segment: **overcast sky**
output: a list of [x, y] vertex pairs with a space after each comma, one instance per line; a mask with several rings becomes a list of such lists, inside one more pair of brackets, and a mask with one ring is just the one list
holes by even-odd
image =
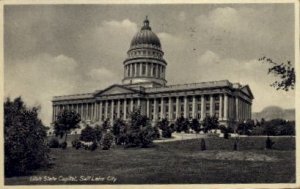
[[105, 88], [112, 84], [120, 83], [123, 76], [123, 61], [126, 57], [126, 52], [129, 48], [130, 42], [135, 33], [139, 30], [146, 15], [148, 15], [152, 29], [160, 38], [167, 63], [167, 76], [168, 84], [179, 84], [228, 79], [232, 82], [238, 82], [249, 85], [255, 97], [253, 104], [253, 112], [261, 111], [265, 106], [275, 105], [285, 108], [295, 108], [294, 92], [277, 91], [269, 85], [274, 81], [273, 75], [267, 75], [268, 65], [256, 61], [263, 56], [271, 57], [275, 61], [280, 62], [290, 60], [294, 63], [294, 9], [293, 4], [222, 4], [193, 5], [43, 5], [5, 6], [4, 11], [5, 97], [11, 97], [22, 96], [28, 105], [41, 105], [41, 117], [45, 124], [49, 124], [51, 117], [51, 100], [53, 96], [77, 93], [91, 92]]

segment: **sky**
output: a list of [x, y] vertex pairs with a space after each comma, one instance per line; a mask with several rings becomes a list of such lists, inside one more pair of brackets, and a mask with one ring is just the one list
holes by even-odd
[[147, 14], [152, 29], [160, 38], [167, 63], [166, 77], [168, 84], [179, 84], [221, 80], [227, 79], [233, 83], [238, 82], [244, 85], [248, 84], [254, 95], [252, 110], [257, 112], [268, 106], [278, 106], [284, 108], [295, 108], [295, 91], [277, 91], [269, 85], [276, 80], [275, 76], [266, 74], [270, 65], [259, 62], [259, 58], [264, 56], [272, 58], [276, 62], [295, 62], [294, 37], [294, 4], [202, 4], [124, 5], [89, 5], [4, 5], [4, 91], [5, 97], [15, 98], [20, 95], [29, 106], [41, 106], [40, 117], [46, 125], [50, 125], [52, 114], [51, 100], [53, 96], [92, 92], [103, 89], [113, 84], [120, 83], [123, 77], [123, 63], [132, 38], [142, 25]]

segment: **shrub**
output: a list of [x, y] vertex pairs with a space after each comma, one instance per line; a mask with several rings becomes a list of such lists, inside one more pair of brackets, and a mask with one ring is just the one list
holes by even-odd
[[80, 137], [80, 140], [87, 142], [96, 141], [97, 137], [95, 129], [88, 125], [82, 130]]
[[175, 124], [175, 128], [176, 132], [180, 133], [181, 132], [183, 131], [187, 133], [189, 132], [190, 124], [188, 119], [183, 117], [182, 115], [181, 117], [177, 118]]
[[191, 123], [191, 129], [192, 129], [197, 133], [201, 132], [200, 131], [200, 124], [198, 120], [199, 119], [193, 119]]
[[149, 126], [145, 126], [147, 127], [144, 127], [141, 129], [140, 136], [141, 147], [147, 147], [151, 144], [155, 137], [155, 133], [153, 127]]
[[49, 142], [48, 143], [48, 147], [51, 148], [59, 148], [59, 143], [58, 139], [54, 138], [51, 138]]
[[169, 127], [168, 127], [164, 130], [162, 130], [162, 137], [167, 138], [171, 138], [172, 136], [172, 129]]
[[23, 175], [28, 173], [35, 169], [48, 165], [49, 161], [49, 155], [48, 157], [49, 149], [47, 143], [46, 128], [38, 117], [38, 113], [39, 109], [35, 107], [31, 108], [27, 108], [20, 96], [12, 101], [8, 97], [4, 103], [4, 149], [5, 177], [16, 176]]
[[269, 136], [268, 136], [266, 140], [266, 149], [272, 149], [272, 145], [273, 146], [275, 142], [272, 141]]
[[201, 139], [201, 151], [207, 150], [206, 149], [206, 144], [204, 139]]
[[155, 135], [154, 134], [154, 139], [159, 139], [160, 138], [160, 134], [159, 129], [156, 125], [155, 127], [153, 127]]
[[161, 129], [162, 131], [162, 137], [167, 138], [171, 138], [173, 130], [171, 129], [169, 125], [169, 121], [165, 118], [163, 119], [157, 123], [157, 127]]
[[219, 124], [218, 118], [215, 116], [206, 116], [203, 121], [203, 124], [202, 122], [204, 132], [207, 133], [209, 130], [216, 129], [218, 128]]
[[93, 151], [97, 149], [97, 142], [96, 144], [95, 140], [89, 148], [92, 152]]
[[77, 149], [79, 149], [81, 147], [81, 143], [79, 139], [76, 139], [72, 141], [72, 147], [73, 147]]
[[62, 149], [66, 149], [67, 147], [67, 142], [62, 142], [60, 145], [60, 146]]
[[113, 140], [113, 135], [109, 132], [105, 134], [103, 138], [102, 145], [102, 149], [105, 150], [109, 150], [112, 144]]
[[149, 120], [147, 116], [141, 115], [140, 109], [136, 109], [131, 113], [130, 118], [131, 118], [126, 132], [126, 136], [125, 147], [135, 147], [139, 146], [141, 147], [145, 147], [152, 143], [155, 137], [155, 133], [154, 129], [151, 125]]

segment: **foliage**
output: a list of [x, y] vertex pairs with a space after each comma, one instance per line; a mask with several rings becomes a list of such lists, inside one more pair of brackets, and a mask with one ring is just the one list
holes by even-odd
[[30, 108], [25, 105], [20, 96], [12, 101], [8, 97], [4, 103], [4, 147], [5, 157], [4, 161], [5, 165], [5, 177], [13, 176], [17, 176], [26, 174], [35, 169], [48, 165], [49, 159], [48, 155], [49, 151], [47, 144], [46, 132], [46, 128], [38, 117], [38, 108], [36, 107]]
[[189, 132], [190, 124], [188, 119], [183, 117], [182, 115], [181, 117], [177, 118], [175, 124], [175, 129], [177, 133], [178, 131], [178, 133], [183, 131], [187, 133]]
[[61, 143], [60, 146], [62, 149], [66, 149], [67, 147], [67, 141], [66, 143], [65, 141]]
[[199, 133], [201, 129], [200, 124], [198, 120], [199, 119], [193, 119], [191, 123], [191, 129], [192, 129], [197, 133]]
[[80, 114], [79, 114], [74, 111], [73, 111], [65, 109], [59, 113], [54, 124], [54, 131], [57, 137], [58, 136], [63, 137], [65, 134], [65, 143], [67, 140], [67, 133], [74, 129], [79, 128], [79, 126], [78, 124], [81, 120]]
[[157, 127], [161, 129], [162, 131], [162, 137], [166, 138], [170, 138], [172, 137], [172, 133], [173, 131], [169, 125], [169, 123], [168, 119], [165, 118], [163, 119], [157, 123]]
[[281, 89], [286, 91], [291, 90], [293, 90], [295, 86], [296, 77], [295, 74], [295, 70], [290, 61], [287, 61], [287, 63], [282, 63], [280, 64], [275, 62], [271, 59], [269, 58], [263, 57], [258, 60], [264, 63], [266, 62], [270, 64], [271, 66], [268, 71], [268, 74], [272, 73], [274, 75], [279, 77], [279, 80], [272, 83], [271, 86], [275, 88], [277, 89], [275, 90], [279, 90]]
[[238, 123], [237, 130], [236, 130], [238, 134], [245, 135], [250, 135], [252, 130], [254, 126], [254, 121], [252, 120], [246, 120], [248, 121], [240, 122]]
[[160, 134], [159, 129], [156, 125], [155, 127], [153, 127], [155, 135], [154, 133], [154, 139], [159, 139], [160, 138]]
[[110, 123], [109, 119], [108, 119], [104, 120], [104, 121], [102, 125], [102, 131], [105, 132], [109, 129], [110, 129], [111, 126]]
[[264, 129], [264, 134], [267, 135], [277, 136], [280, 135], [295, 135], [295, 122], [286, 121], [282, 119], [272, 119], [274, 120], [266, 121], [261, 127], [265, 128]]
[[206, 144], [204, 139], [202, 137], [201, 141], [201, 145], [200, 143], [201, 147], [201, 151], [207, 150], [206, 149]]
[[155, 138], [155, 132], [152, 126], [148, 125], [146, 126], [141, 128], [140, 135], [140, 139], [141, 147], [147, 147], [152, 143]]
[[155, 138], [156, 136], [154, 128], [151, 125], [149, 120], [146, 116], [142, 115], [141, 114], [140, 109], [136, 109], [131, 113], [130, 118], [130, 122], [128, 127], [126, 131], [126, 137], [125, 144], [126, 142], [126, 147], [134, 147], [138, 146], [145, 147], [149, 146]]
[[74, 149], [79, 149], [81, 147], [81, 143], [79, 139], [76, 139], [72, 141], [72, 147], [76, 148]]
[[95, 130], [96, 140], [98, 142], [100, 142], [102, 137], [102, 129], [100, 125], [96, 125], [94, 129]]
[[48, 143], [48, 147], [51, 148], [59, 148], [59, 142], [57, 138], [51, 138], [49, 142]]
[[269, 136], [268, 136], [266, 140], [266, 149], [272, 149], [272, 146], [276, 143], [272, 141]]
[[126, 132], [127, 129], [125, 128], [127, 127], [125, 122], [123, 121], [125, 120], [120, 119], [116, 119], [113, 125], [112, 132], [115, 137], [115, 140], [117, 145], [121, 145], [125, 140], [125, 136], [124, 136]]
[[220, 125], [219, 128], [224, 135], [224, 138], [227, 139], [229, 138], [229, 135], [230, 129], [229, 129], [225, 126], [224, 125]]
[[80, 140], [87, 142], [92, 142], [97, 140], [96, 130], [90, 126], [88, 125], [81, 131]]
[[98, 146], [96, 141], [93, 141], [92, 145], [90, 147], [90, 151], [93, 151], [97, 149], [97, 145]]
[[107, 134], [106, 132], [103, 138], [102, 145], [102, 149], [105, 150], [109, 150], [112, 144], [113, 140], [113, 136], [111, 132], [107, 132]]
[[218, 118], [215, 116], [206, 116], [203, 121], [202, 125], [203, 125], [204, 132], [207, 133], [207, 131], [214, 129], [217, 129], [219, 125]]

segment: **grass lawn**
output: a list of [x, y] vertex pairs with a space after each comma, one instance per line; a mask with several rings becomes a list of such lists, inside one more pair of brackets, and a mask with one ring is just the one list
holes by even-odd
[[[288, 137], [276, 138], [272, 138], [275, 143], [273, 150], [264, 150], [265, 138], [259, 137], [247, 137], [239, 139], [239, 151], [232, 151], [233, 147], [234, 139], [212, 138], [205, 138], [207, 151], [200, 151], [200, 139], [193, 139], [189, 140], [155, 144], [153, 148], [135, 148], [125, 149], [115, 146], [110, 150], [106, 151], [98, 149], [93, 152], [87, 151], [82, 149], [76, 150], [70, 147], [65, 150], [59, 149], [51, 149], [51, 157], [55, 158], [53, 167], [47, 169], [34, 172], [31, 176], [15, 177], [5, 179], [5, 184], [9, 185], [26, 184], [135, 184], [167, 184], [174, 183], [178, 184], [182, 183], [186, 184], [199, 183], [295, 183], [295, 138]], [[30, 178], [43, 178], [44, 176], [69, 180], [76, 177], [75, 181], [30, 181]], [[87, 179], [87, 181], [79, 181], [82, 179]], [[94, 181], [89, 176], [93, 176]]]

